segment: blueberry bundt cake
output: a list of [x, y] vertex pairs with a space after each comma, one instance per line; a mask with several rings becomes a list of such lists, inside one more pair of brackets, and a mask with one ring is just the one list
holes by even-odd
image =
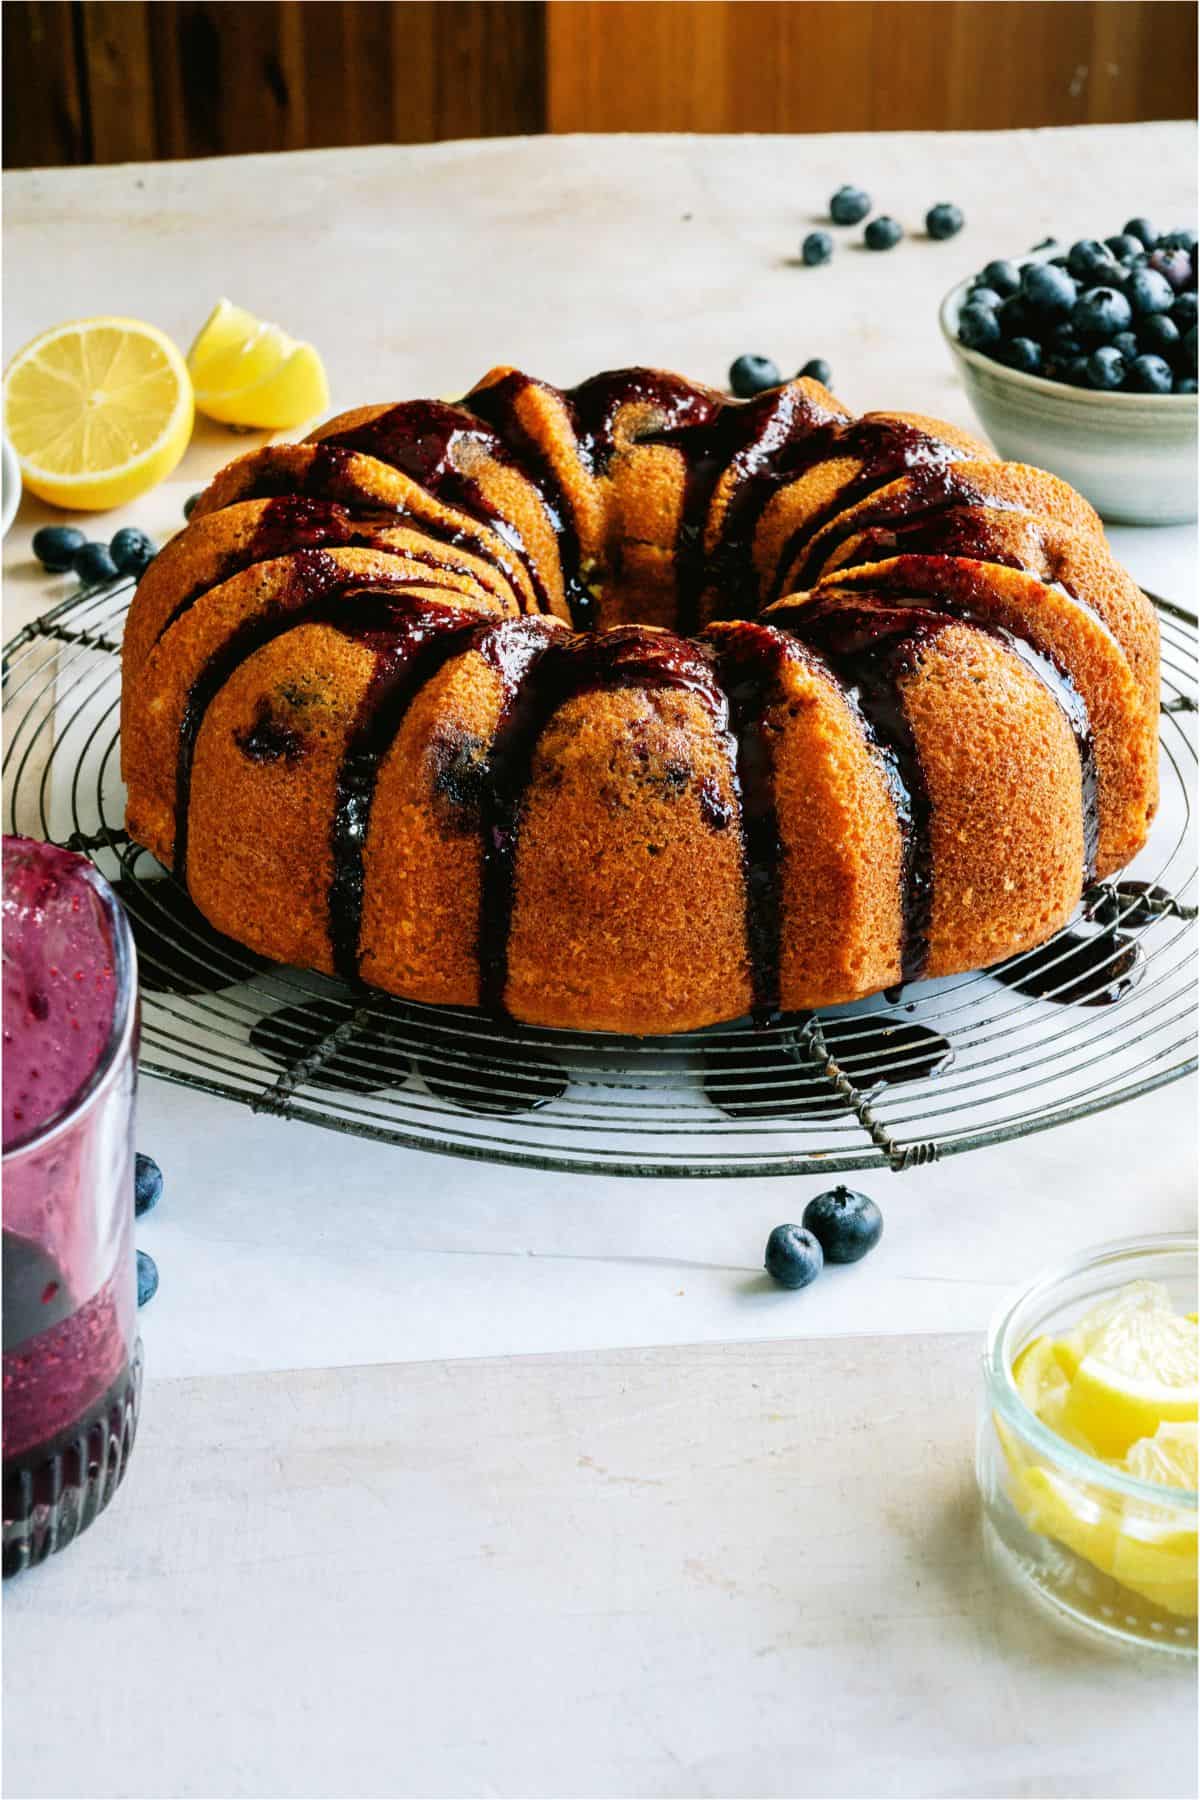
[[599, 376], [567, 392], [501, 367], [457, 404], [423, 401], [362, 408], [337, 417], [300, 444], [260, 448], [224, 468], [139, 584], [125, 633], [122, 741], [130, 835], [173, 870], [212, 925], [252, 950], [424, 1002], [479, 1005], [537, 1025], [650, 1034], [849, 1001], [906, 980], [980, 968], [1044, 941], [1066, 922], [1087, 883], [1122, 866], [1142, 845], [1155, 807], [1159, 645], [1153, 607], [1112, 558], [1092, 507], [1053, 475], [1004, 461], [955, 428], [912, 414], [849, 415], [820, 384], [802, 379], [742, 403], [667, 373], [638, 368]]

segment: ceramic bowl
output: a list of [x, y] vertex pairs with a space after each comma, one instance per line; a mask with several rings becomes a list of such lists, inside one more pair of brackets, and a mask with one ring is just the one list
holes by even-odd
[[998, 452], [1006, 458], [1038, 466], [1059, 475], [1083, 494], [1106, 520], [1116, 523], [1150, 525], [1190, 522], [1197, 518], [1197, 395], [1150, 395], [1082, 389], [1013, 370], [958, 342], [958, 318], [971, 284], [971, 277], [954, 286], [940, 307], [941, 330], [960, 369], [972, 407]]
[[2, 441], [2, 465], [0, 485], [0, 536], [6, 535], [19, 507], [22, 493], [22, 483], [18, 459], [8, 441], [5, 437]]

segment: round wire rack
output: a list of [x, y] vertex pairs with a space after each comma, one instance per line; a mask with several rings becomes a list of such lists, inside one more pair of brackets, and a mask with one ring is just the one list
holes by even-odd
[[1120, 882], [1094, 888], [1059, 938], [995, 971], [922, 983], [864, 1002], [761, 1029], [748, 1022], [664, 1039], [632, 1039], [510, 1026], [475, 1012], [410, 1005], [306, 971], [268, 964], [213, 932], [170, 876], [126, 835], [119, 763], [120, 644], [132, 583], [76, 591], [12, 639], [3, 653], [5, 829], [85, 851], [116, 886], [128, 910], [138, 947], [142, 997], [142, 1073], [243, 1103], [253, 1110], [412, 1148], [546, 1169], [651, 1176], [796, 1175], [914, 1165], [1032, 1133], [1104, 1109], [1179, 1078], [1194, 1068], [1196, 868], [1192, 804], [1197, 766], [1197, 617], [1155, 596], [1164, 640], [1161, 732], [1163, 800], [1149, 844]]

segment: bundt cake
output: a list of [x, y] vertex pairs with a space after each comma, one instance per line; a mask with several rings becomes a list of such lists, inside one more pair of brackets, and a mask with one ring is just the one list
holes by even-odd
[[345, 412], [299, 443], [258, 449], [225, 467], [140, 582], [125, 632], [122, 743], [129, 834], [175, 872], [211, 925], [254, 951], [424, 1002], [486, 1007], [531, 1024], [649, 1035], [848, 1002], [903, 981], [976, 969], [1043, 942], [1066, 922], [1086, 885], [1123, 865], [1143, 844], [1156, 801], [1158, 639], [1153, 607], [1112, 558], [1092, 507], [1052, 474], [1006, 462], [952, 426], [905, 413], [852, 416], [818, 383], [802, 379], [743, 403], [670, 374], [641, 368], [600, 375], [568, 392], [500, 367], [457, 404], [417, 401]]

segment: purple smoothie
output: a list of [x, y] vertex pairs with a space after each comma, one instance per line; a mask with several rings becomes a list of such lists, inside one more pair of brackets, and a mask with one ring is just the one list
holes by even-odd
[[136, 1286], [133, 1241], [134, 970], [128, 930], [110, 889], [82, 857], [28, 839], [3, 839], [3, 1471], [4, 1571], [6, 1575], [69, 1541], [111, 1497], [131, 1441], [137, 1401]]

